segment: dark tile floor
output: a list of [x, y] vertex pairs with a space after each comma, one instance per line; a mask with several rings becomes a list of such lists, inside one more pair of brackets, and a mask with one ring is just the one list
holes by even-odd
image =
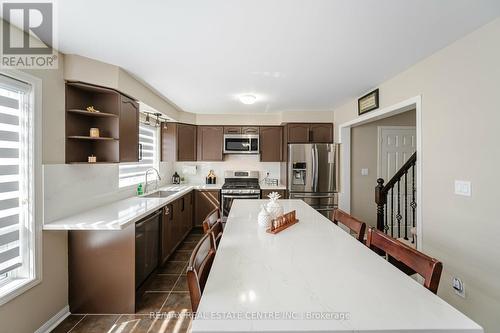
[[[193, 229], [178, 249], [159, 270], [146, 287], [146, 291], [137, 307], [137, 312], [133, 314], [108, 315], [73, 314], [68, 317], [51, 332], [55, 333], [175, 333], [182, 333], [190, 331], [191, 318], [182, 315], [191, 312], [191, 306], [185, 272], [191, 252], [197, 242], [202, 236], [202, 229]], [[158, 317], [150, 316], [150, 312], [159, 312], [162, 316]]]

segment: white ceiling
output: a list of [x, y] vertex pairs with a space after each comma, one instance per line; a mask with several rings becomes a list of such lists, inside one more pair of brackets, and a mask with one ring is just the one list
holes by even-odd
[[[349, 99], [360, 95], [420, 60], [500, 15], [500, 0], [233, 0], [133, 1], [129, 0], [59, 0], [59, 47], [63, 53], [78, 54], [120, 66], [140, 78], [184, 110], [197, 113], [247, 113], [307, 110], [330, 110]], [[253, 105], [243, 105], [236, 98], [239, 94], [254, 93], [260, 100]]]

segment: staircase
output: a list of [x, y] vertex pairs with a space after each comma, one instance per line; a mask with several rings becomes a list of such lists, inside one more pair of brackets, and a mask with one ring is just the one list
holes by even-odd
[[416, 182], [415, 178], [416, 174], [415, 170], [417, 154], [416, 151], [395, 174], [384, 186], [384, 179], [381, 178], [377, 179], [377, 185], [375, 188], [375, 200], [377, 207], [377, 229], [415, 248], [417, 240], [416, 233], [416, 190], [415, 186]]

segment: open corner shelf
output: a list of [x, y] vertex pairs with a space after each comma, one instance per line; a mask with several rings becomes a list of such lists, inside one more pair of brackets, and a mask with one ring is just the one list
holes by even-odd
[[[114, 89], [86, 83], [73, 81], [66, 81], [66, 111], [65, 115], [66, 133], [66, 164], [98, 164], [139, 161], [139, 106], [136, 100]], [[93, 127], [99, 130], [100, 137], [90, 137], [90, 131]], [[98, 163], [87, 163], [89, 156], [96, 156]], [[87, 107], [92, 107], [100, 112], [88, 112]], [[120, 131], [124, 134], [120, 137]]]

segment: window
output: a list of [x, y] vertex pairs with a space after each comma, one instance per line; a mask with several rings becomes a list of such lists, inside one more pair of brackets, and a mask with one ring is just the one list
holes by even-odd
[[29, 282], [38, 282], [38, 251], [36, 235], [38, 229], [35, 223], [35, 172], [36, 168], [35, 139], [34, 94], [32, 85], [2, 74], [0, 74], [0, 305], [23, 291], [21, 287], [28, 287]]
[[144, 181], [145, 172], [150, 168], [159, 168], [159, 129], [156, 127], [144, 124], [141, 123], [139, 127], [139, 163], [121, 163], [119, 166], [119, 186], [124, 187], [138, 184]]

